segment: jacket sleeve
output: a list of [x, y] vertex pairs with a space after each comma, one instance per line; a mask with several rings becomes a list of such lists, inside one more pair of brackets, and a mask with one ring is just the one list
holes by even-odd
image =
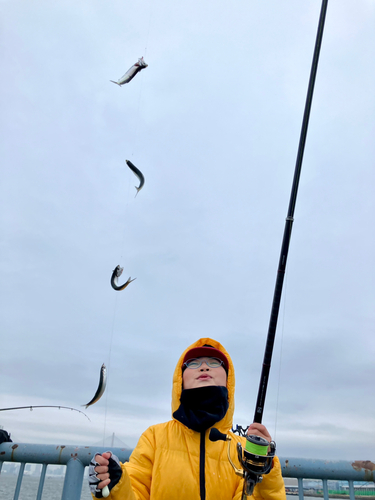
[[122, 469], [122, 475], [120, 480], [117, 484], [111, 491], [108, 500], [149, 500], [150, 496], [151, 482], [155, 451], [155, 442], [154, 435], [152, 428], [148, 428], [142, 435], [136, 447], [133, 451], [128, 462], [121, 465]]
[[281, 472], [281, 468], [280, 461], [276, 455], [273, 460], [273, 466], [271, 470], [268, 474], [263, 475], [263, 479], [262, 482], [257, 484], [254, 489], [253, 496], [254, 500], [286, 500], [286, 496], [284, 483]]

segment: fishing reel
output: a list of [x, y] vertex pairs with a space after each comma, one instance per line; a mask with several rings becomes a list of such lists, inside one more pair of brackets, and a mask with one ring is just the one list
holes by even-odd
[[269, 442], [264, 438], [254, 435], [246, 435], [246, 444], [244, 449], [240, 443], [237, 443], [237, 449], [238, 459], [243, 469], [237, 468], [230, 457], [230, 443], [232, 439], [230, 435], [222, 434], [217, 428], [211, 429], [209, 437], [211, 441], [223, 440], [228, 442], [228, 446], [227, 451], [228, 459], [236, 474], [244, 479], [244, 484], [243, 489], [242, 500], [246, 500], [252, 493], [256, 484], [262, 481], [262, 475], [269, 473], [272, 467], [272, 461], [276, 452], [276, 443], [273, 441]]

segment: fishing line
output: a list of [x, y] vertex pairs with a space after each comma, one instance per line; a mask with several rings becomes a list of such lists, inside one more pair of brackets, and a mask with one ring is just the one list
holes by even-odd
[[287, 297], [288, 289], [287, 291], [288, 285], [288, 271], [286, 271], [285, 278], [285, 284], [283, 304], [283, 311], [282, 324], [280, 342], [279, 370], [278, 375], [277, 394], [276, 398], [275, 421], [274, 438], [276, 441], [276, 435], [278, 414], [279, 396], [280, 391], [281, 369], [282, 359], [283, 343], [284, 335], [285, 317]]
[[[131, 211], [131, 207], [130, 203], [131, 199], [131, 187], [133, 175], [125, 161], [129, 156], [128, 154], [121, 159], [124, 171], [129, 171], [128, 178], [127, 186], [124, 190], [126, 202], [122, 217], [119, 218], [124, 221], [121, 225], [122, 229], [122, 236], [120, 246], [120, 265], [124, 265], [124, 273], [130, 273], [128, 265], [130, 248], [129, 247], [129, 219]], [[143, 78], [138, 77], [136, 81], [139, 85], [139, 89], [136, 108], [136, 120], [132, 122], [132, 126], [134, 133], [133, 140], [133, 144], [130, 155], [133, 160], [135, 151], [137, 151], [139, 142], [141, 100], [143, 91]], [[116, 294], [112, 318], [112, 322], [109, 345], [108, 362], [108, 373], [110, 373], [112, 349], [117, 314], [118, 302], [119, 298], [117, 292]], [[107, 390], [105, 402], [104, 428], [103, 433], [103, 447], [105, 444], [105, 439], [107, 424], [108, 398], [108, 390]], [[146, 56], [151, 24], [152, 10], [151, 6], [153, 2], [150, 2], [150, 13], [144, 54]], [[138, 192], [137, 189], [134, 199]]]
[[[130, 178], [128, 178], [127, 189], [126, 203], [123, 216], [124, 222], [122, 232], [122, 236], [120, 261], [123, 262], [125, 260], [124, 255], [128, 252], [124, 252], [125, 240], [126, 235], [129, 210], [129, 202], [131, 185]], [[108, 378], [110, 373], [113, 341], [117, 314], [118, 303], [119, 297], [118, 293], [115, 293], [115, 299], [112, 317], [112, 324], [110, 330], [109, 352], [108, 355]], [[106, 392], [105, 405], [104, 427], [103, 434], [103, 446], [105, 446], [105, 439], [107, 424], [107, 420], [108, 400], [109, 384]], [[124, 264], [124, 269], [128, 272], [127, 263], [126, 261]]]
[[[137, 116], [135, 127], [134, 146], [131, 152], [132, 159], [134, 155], [134, 149], [138, 151], [138, 143], [139, 133], [140, 119], [141, 99], [143, 92], [143, 78], [139, 78], [139, 93], [137, 102], [136, 113], [136, 118]], [[146, 38], [146, 44], [144, 50], [144, 55], [145, 61], [147, 64], [147, 50], [149, 41], [149, 37], [151, 29], [151, 20], [153, 12], [153, 4], [152, 0], [150, 0], [149, 7], [150, 12], [147, 31]]]
[[[284, 333], [286, 308], [288, 288], [288, 269], [286, 266], [285, 271], [284, 283], [283, 306], [282, 322], [281, 329], [280, 346], [279, 365], [278, 376], [277, 391], [276, 400], [275, 417], [275, 421], [274, 438], [276, 441], [278, 412], [279, 398], [280, 388], [281, 372], [282, 356]], [[289, 245], [290, 243], [291, 233], [289, 236]]]
[[145, 57], [147, 54], [147, 50], [149, 38], [151, 23], [151, 19], [153, 12], [153, 4], [152, 0], [150, 0], [149, 7], [150, 5], [150, 11], [148, 27], [146, 39], [145, 53]]
[[[116, 313], [117, 307], [118, 297], [116, 294], [115, 300], [114, 311], [112, 319], [112, 324], [110, 340], [110, 344], [108, 358], [108, 374], [110, 374], [112, 345], [113, 343], [114, 328]], [[103, 446], [105, 446], [105, 439], [106, 429], [107, 419], [108, 397], [108, 391], [109, 393], [108, 389], [106, 393], [105, 406], [104, 426], [103, 437]], [[108, 387], [109, 389], [109, 385], [108, 383]]]
[[[142, 80], [140, 83], [139, 95], [138, 96], [136, 111], [136, 121], [134, 129], [135, 129], [134, 137], [133, 146], [131, 150], [131, 157], [134, 158], [134, 151], [138, 151], [139, 149], [139, 136], [140, 120], [140, 116], [141, 102], [143, 82]], [[136, 160], [135, 163], [137, 163]]]

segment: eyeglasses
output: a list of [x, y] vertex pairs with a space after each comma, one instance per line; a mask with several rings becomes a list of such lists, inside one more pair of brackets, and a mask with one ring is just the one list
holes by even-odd
[[195, 358], [187, 360], [184, 364], [185, 368], [195, 369], [199, 368], [202, 364], [204, 362], [206, 363], [208, 367], [213, 368], [217, 368], [223, 365], [223, 361], [217, 358], [207, 357], [205, 358]]

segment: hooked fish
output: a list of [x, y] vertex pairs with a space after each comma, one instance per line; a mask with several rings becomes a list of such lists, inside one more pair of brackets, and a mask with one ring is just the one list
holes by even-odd
[[115, 81], [110, 80], [111, 82], [121, 86], [125, 84], [130, 82], [135, 76], [140, 71], [148, 66], [144, 61], [143, 57], [142, 57], [138, 59], [138, 62], [133, 65], [117, 82]]
[[104, 363], [101, 367], [99, 384], [96, 392], [94, 396], [86, 405], [81, 405], [86, 407], [86, 409], [90, 406], [97, 402], [102, 396], [104, 392], [106, 387], [107, 377], [107, 370]]
[[126, 162], [128, 166], [132, 171], [139, 179], [140, 183], [138, 187], [136, 185], [135, 187], [137, 191], [136, 196], [140, 190], [141, 190], [143, 186], [145, 181], [144, 177], [142, 173], [131, 161], [127, 160], [126, 161]]
[[111, 278], [111, 285], [114, 290], [119, 291], [124, 290], [130, 283], [136, 279], [137, 278], [131, 279], [131, 277], [129, 277], [127, 281], [122, 285], [118, 287], [117, 281], [118, 283], [118, 277], [122, 275], [123, 269], [119, 265], [113, 270]]

